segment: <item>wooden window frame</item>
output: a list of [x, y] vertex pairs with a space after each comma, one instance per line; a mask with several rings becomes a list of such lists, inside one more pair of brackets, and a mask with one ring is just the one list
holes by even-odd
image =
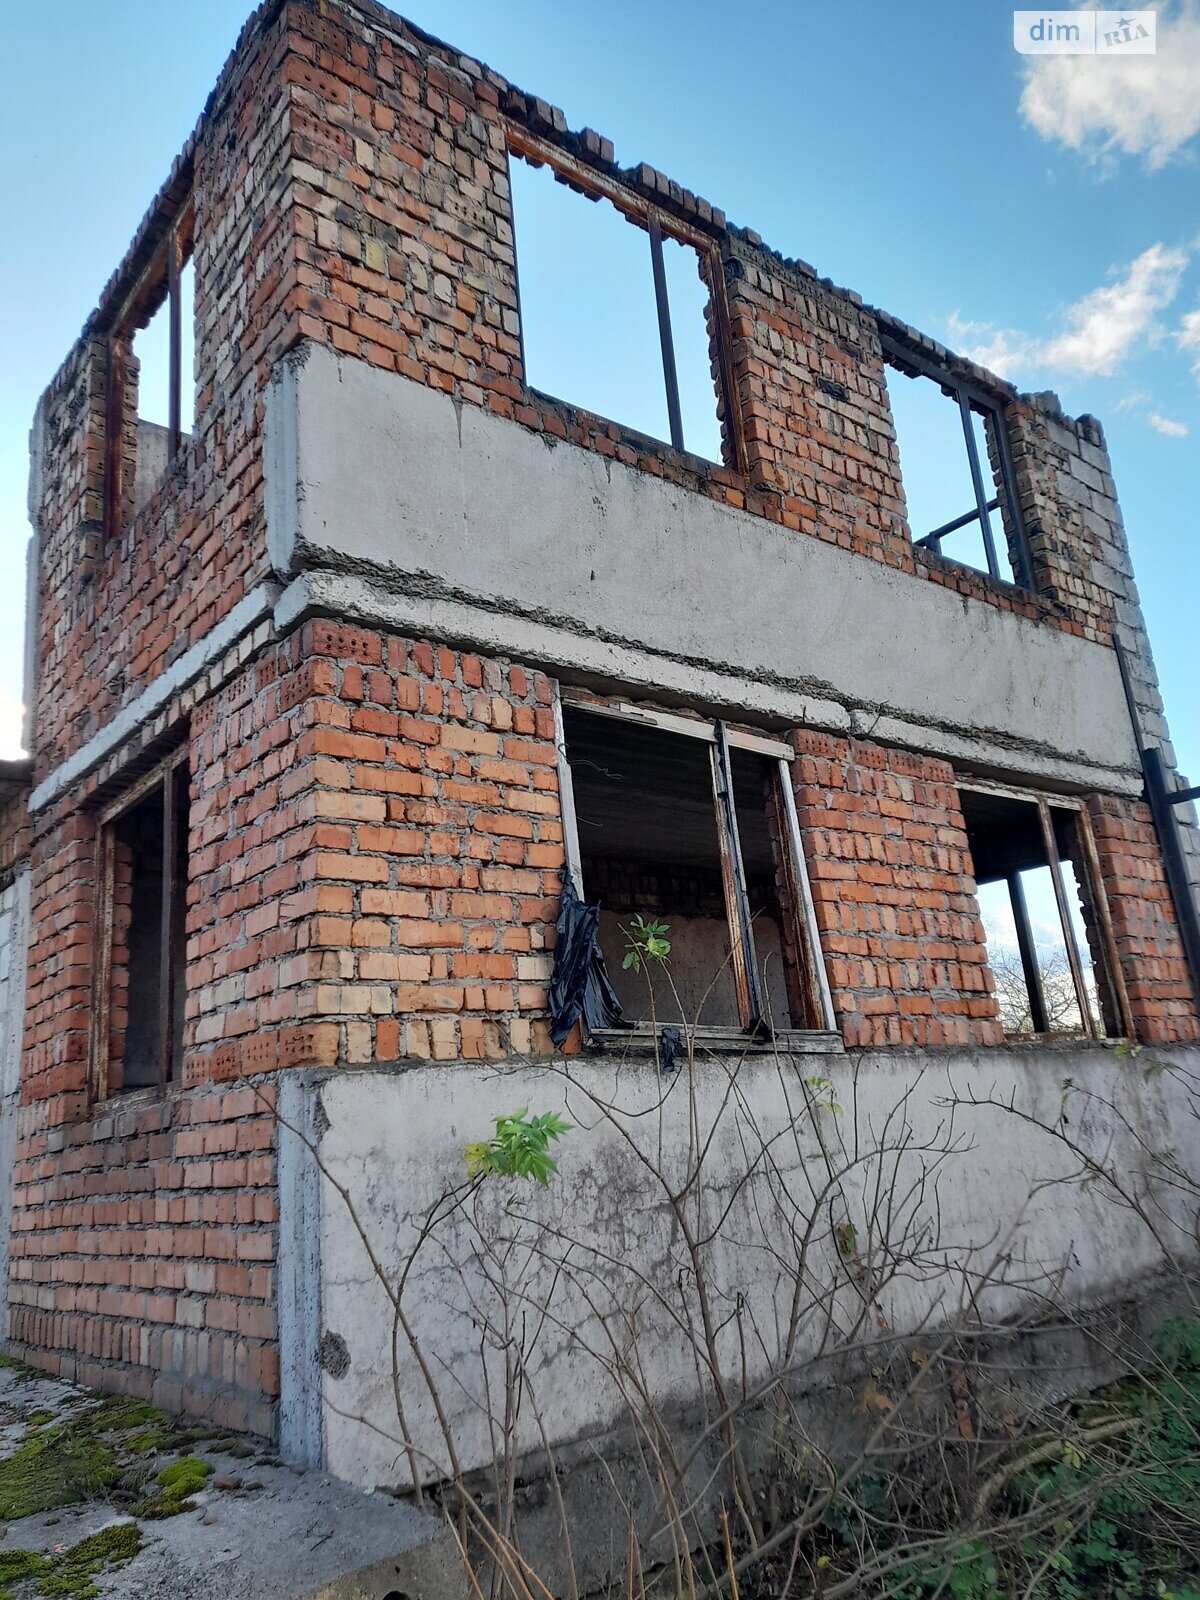
[[[1086, 802], [1081, 797], [1030, 790], [972, 777], [956, 779], [957, 790], [1000, 796], [1036, 807], [1059, 919], [1081, 1021], [1080, 1030], [1034, 1030], [1037, 1038], [1089, 1037], [1102, 1042], [1115, 1037], [1132, 1041], [1136, 1036], [1132, 1012], [1117, 949], [1114, 927]], [[1070, 812], [1075, 820], [1086, 882], [1081, 885], [1095, 914], [1097, 939], [1102, 969], [1096, 976], [1105, 983], [1122, 1032], [1114, 1036], [1106, 1031], [1102, 1003], [1093, 1009], [1083, 978], [1082, 955], [1069, 912], [1066, 886], [1063, 878], [1051, 813], [1055, 810]], [[1031, 964], [1036, 968], [1036, 958], [1016, 904], [1016, 895], [1010, 882], [1021, 958], [1033, 1011], [1038, 1008], [1037, 985], [1031, 979]]]
[[799, 986], [805, 1021], [795, 1033], [837, 1034], [838, 1030], [817, 922], [790, 775], [796, 752], [786, 742], [759, 731], [696, 715], [673, 713], [554, 684], [553, 711], [567, 872], [578, 895], [584, 897], [581, 851], [563, 717], [563, 706], [697, 740], [709, 746], [715, 815], [733, 972], [740, 1021], [745, 1035], [767, 1039], [772, 1032], [764, 1012], [762, 985], [752, 933], [750, 906], [733, 802], [730, 752], [736, 748], [771, 761], [773, 798], [779, 823], [780, 860], [799, 959]]
[[[162, 1093], [169, 1084], [181, 1084], [183, 1062], [173, 1060], [173, 1021], [176, 986], [183, 976], [176, 972], [172, 939], [176, 915], [176, 828], [180, 782], [188, 783], [189, 746], [185, 743], [157, 763], [99, 812], [96, 845], [96, 903], [89, 1084], [89, 1102], [94, 1105], [134, 1092]], [[114, 915], [116, 824], [159, 786], [163, 795], [162, 891], [160, 940], [159, 1058], [157, 1083], [128, 1089], [110, 1087], [112, 958]]]

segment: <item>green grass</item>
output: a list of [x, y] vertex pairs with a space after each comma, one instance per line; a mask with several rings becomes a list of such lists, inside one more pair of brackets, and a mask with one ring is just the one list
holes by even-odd
[[[1158, 1361], [1076, 1404], [1063, 1406], [1035, 1440], [1026, 1442], [1027, 1465], [1014, 1471], [988, 1507], [985, 1532], [967, 1532], [949, 1541], [941, 1554], [898, 1563], [889, 1577], [888, 1600], [1002, 1600], [1028, 1595], [1030, 1600], [1200, 1600], [1200, 1319], [1179, 1318], [1165, 1325], [1156, 1341]], [[881, 1471], [861, 1476], [830, 1522], [836, 1540], [827, 1559], [832, 1567], [870, 1526], [899, 1526], [904, 1519], [902, 1486]], [[950, 1533], [932, 1521], [911, 1531], [919, 1538]]]

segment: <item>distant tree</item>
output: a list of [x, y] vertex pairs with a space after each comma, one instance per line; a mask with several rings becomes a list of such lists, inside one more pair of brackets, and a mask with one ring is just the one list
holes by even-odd
[[[1007, 1034], [1032, 1034], [1034, 1030], [1029, 994], [1019, 953], [1013, 947], [1004, 947], [991, 961], [1002, 1025]], [[1077, 1030], [1081, 1025], [1078, 1003], [1069, 964], [1064, 949], [1039, 949], [1038, 954], [1049, 1032]]]

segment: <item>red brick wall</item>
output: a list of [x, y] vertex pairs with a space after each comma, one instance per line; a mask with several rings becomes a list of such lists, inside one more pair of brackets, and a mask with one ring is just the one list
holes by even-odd
[[311, 773], [304, 806], [320, 835], [300, 901], [308, 915], [308, 949], [299, 970], [308, 982], [304, 1003], [323, 1028], [337, 1023], [339, 1059], [349, 1062], [476, 1058], [547, 1049], [546, 993], [563, 855], [550, 684], [543, 674], [424, 642], [315, 622], [303, 634], [312, 694], [297, 752]]
[[[286, 37], [278, 23], [263, 32], [250, 30], [240, 59], [166, 193], [187, 195], [187, 171], [194, 170], [197, 398], [197, 425], [177, 467], [143, 508], [116, 532], [103, 528], [106, 330], [167, 222], [163, 209], [154, 206], [92, 320], [42, 400], [44, 457], [36, 516], [41, 532], [41, 600], [36, 719], [35, 782], [86, 741], [238, 602], [267, 566], [261, 493], [263, 396], [271, 368], [285, 345], [282, 304], [291, 281], [292, 231], [288, 214], [286, 102], [279, 91]], [[126, 433], [132, 450], [133, 410], [127, 406]], [[188, 395], [193, 374], [183, 374]]]
[[1017, 487], [1036, 585], [1043, 594], [1064, 609], [1070, 630], [1104, 644], [1111, 640], [1115, 618], [1114, 597], [1107, 585], [1115, 582], [1122, 594], [1128, 557], [1102, 432], [1093, 418], [1070, 419], [1024, 397], [1009, 404], [1005, 413]]
[[134, 867], [133, 852], [126, 842], [118, 838], [113, 847], [111, 949], [111, 970], [109, 990], [109, 1022], [107, 1091], [114, 1093], [120, 1089], [124, 1072], [126, 1037], [129, 1020], [130, 956], [129, 941], [132, 918]]
[[[563, 851], [548, 679], [517, 667], [317, 622], [270, 649], [192, 713], [190, 731], [190, 863], [184, 1083], [190, 1086], [298, 1065], [436, 1055], [521, 1052], [545, 1046], [545, 987]], [[90, 783], [45, 816], [34, 859], [31, 919], [37, 934], [31, 958], [23, 1090], [25, 1100], [52, 1099], [56, 1121], [85, 1116], [92, 1017], [97, 816]], [[112, 1084], [119, 1076], [123, 996], [120, 959], [114, 961]], [[119, 871], [113, 927], [118, 956], [128, 914]], [[119, 776], [98, 792], [106, 799], [120, 795]]]
[[563, 852], [549, 682], [542, 674], [428, 644], [320, 621], [304, 625], [193, 717], [192, 863], [185, 1080], [192, 1085], [299, 1065], [502, 1055], [546, 1048], [546, 990]]
[[[561, 112], [368, 4], [365, 10], [379, 25], [368, 32], [346, 7], [292, 2], [288, 12], [293, 54], [284, 66], [302, 178], [296, 189], [297, 279], [287, 305], [290, 335], [306, 337], [560, 438], [1006, 609], [1079, 631], [1063, 584], [1050, 599], [1029, 594], [911, 548], [876, 316], [857, 296], [817, 279], [813, 269], [770, 252], [755, 233], [726, 227], [724, 214], [646, 165], [617, 168], [608, 143], [589, 130], [570, 134]], [[745, 470], [707, 465], [615, 424], [524, 388], [521, 361], [507, 149], [510, 128], [533, 136], [627, 193], [634, 206], [649, 203], [698, 238], [711, 240], [721, 256], [732, 408], [725, 434], [741, 438]]]
[[1093, 796], [1088, 803], [1103, 880], [1112, 915], [1114, 935], [1138, 1038], [1150, 1044], [1200, 1039], [1200, 1011], [1188, 977], [1181, 941], [1149, 808], [1143, 803], [1109, 796]]
[[23, 1100], [54, 1100], [56, 1120], [69, 1120], [85, 1108], [93, 949], [93, 900], [96, 860], [96, 830], [93, 816], [63, 804], [40, 816], [31, 858], [30, 895], [30, 943], [21, 1085]]
[[314, 673], [307, 657], [309, 634], [299, 631], [273, 647], [197, 709], [191, 721], [193, 777], [190, 810], [189, 965], [185, 1028], [185, 1082], [224, 1081], [285, 1066], [333, 1061], [337, 1044], [334, 1030], [312, 1026], [302, 986], [308, 974], [312, 876], [319, 853], [331, 840], [310, 796], [316, 773], [306, 745]]
[[951, 767], [945, 761], [803, 730], [792, 735], [798, 758], [794, 772], [798, 813], [834, 1004], [846, 1043], [861, 1046], [897, 1044], [936, 1046], [999, 1043], [1002, 1035], [976, 899], [965, 828]]
[[25, 860], [29, 854], [31, 845], [31, 831], [26, 792], [22, 791], [6, 801], [0, 801], [0, 885], [7, 881], [19, 863]]
[[89, 1119], [56, 1127], [45, 1102], [22, 1108], [15, 1170], [8, 1298], [10, 1353], [75, 1381], [141, 1395], [164, 1407], [208, 1418], [219, 1425], [270, 1434], [279, 1362], [274, 1341], [275, 1223], [273, 1087], [267, 1083], [259, 1094], [248, 1088], [109, 1103]]
[[824, 288], [812, 277], [786, 271], [777, 257], [735, 238], [726, 249], [726, 282], [731, 318], [734, 386], [746, 444], [748, 476], [771, 497], [763, 509], [789, 527], [908, 571], [914, 571], [912, 551], [904, 524], [904, 504], [874, 316], [844, 294]]
[[[319, 1061], [324, 1040], [302, 1019], [303, 1003], [288, 963], [306, 941], [301, 910], [288, 917], [289, 896], [319, 840], [287, 790], [308, 693], [296, 634], [246, 666], [186, 720], [169, 710], [164, 723], [189, 740], [190, 810], [185, 1088], [87, 1103], [95, 951], [94, 890], [99, 801], [117, 797], [129, 779], [118, 759], [40, 816], [31, 876], [31, 952], [14, 1199], [10, 1336], [25, 1359], [258, 1432], [269, 1432], [275, 1392], [273, 1084], [263, 1080], [264, 1105], [247, 1088], [203, 1089], [206, 1079]], [[120, 990], [113, 1008], [114, 1072], [120, 1073]], [[122, 905], [117, 904], [115, 936], [122, 936]]]

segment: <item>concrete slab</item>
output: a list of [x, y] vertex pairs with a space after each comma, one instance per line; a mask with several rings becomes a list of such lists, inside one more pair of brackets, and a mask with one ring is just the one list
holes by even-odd
[[[100, 1594], [130, 1600], [396, 1600], [460, 1600], [465, 1588], [453, 1539], [439, 1517], [420, 1514], [410, 1504], [382, 1494], [365, 1493], [319, 1473], [286, 1466], [265, 1446], [245, 1456], [195, 1445], [195, 1453], [212, 1463], [213, 1474], [193, 1509], [162, 1520], [140, 1520], [143, 1545], [134, 1560], [95, 1579]], [[0, 1457], [8, 1457], [30, 1430], [31, 1419], [66, 1418], [99, 1399], [93, 1392], [16, 1367], [0, 1368]], [[50, 1555], [129, 1517], [127, 1512], [102, 1500], [72, 1505], [0, 1525], [0, 1552], [27, 1550]]]
[[196, 1510], [143, 1526], [144, 1546], [132, 1562], [109, 1578], [100, 1593], [130, 1600], [329, 1600], [385, 1600], [398, 1594], [421, 1600], [456, 1600], [461, 1585], [454, 1545], [442, 1522], [388, 1496], [362, 1493], [321, 1474], [259, 1460], [254, 1462], [214, 1456], [215, 1480], [229, 1479], [242, 1485], [236, 1489], [211, 1489], [198, 1497]]

